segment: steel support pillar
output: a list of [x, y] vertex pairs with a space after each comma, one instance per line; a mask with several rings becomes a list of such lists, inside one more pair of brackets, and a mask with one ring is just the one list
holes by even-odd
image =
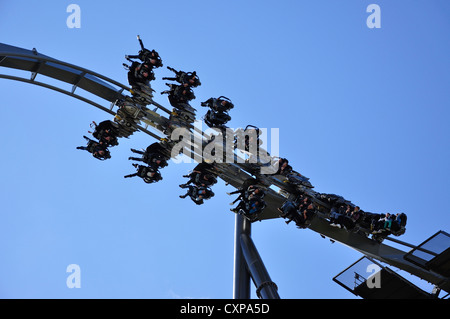
[[250, 279], [251, 279], [242, 250], [241, 245], [241, 235], [245, 234], [247, 236], [251, 236], [251, 223], [244, 217], [239, 214], [236, 214], [235, 221], [234, 253], [234, 259], [233, 282], [233, 299], [250, 299]]
[[278, 289], [275, 283], [271, 279], [257, 250], [251, 238], [248, 234], [241, 234], [241, 248], [249, 271], [254, 283], [256, 287], [256, 293], [259, 298], [264, 299], [280, 299], [277, 291]]
[[233, 275], [234, 279], [233, 292], [233, 299], [250, 299], [250, 279], [252, 279], [256, 287], [256, 293], [259, 298], [266, 299], [278, 299], [280, 298], [277, 291], [277, 286], [272, 281], [256, 248], [251, 238], [251, 224], [248, 219], [239, 214], [236, 214], [235, 223], [234, 254], [234, 271]]

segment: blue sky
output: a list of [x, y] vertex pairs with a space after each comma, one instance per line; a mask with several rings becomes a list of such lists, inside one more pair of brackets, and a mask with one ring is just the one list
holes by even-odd
[[[340, 194], [368, 212], [405, 212], [408, 216], [407, 232], [400, 239], [413, 244], [420, 243], [439, 230], [449, 231], [450, 220], [447, 203], [450, 187], [450, 129], [448, 124], [450, 100], [450, 3], [446, 1], [252, 1], [175, 1], [94, 2], [73, 1], [81, 7], [81, 29], [69, 29], [66, 24], [68, 1], [0, 1], [0, 42], [29, 49], [35, 48], [43, 54], [84, 67], [126, 84], [125, 54], [135, 54], [139, 48], [136, 38], [138, 33], [148, 48], [158, 50], [165, 67], [154, 70], [157, 78], [151, 85], [158, 93], [166, 89], [161, 77], [171, 75], [165, 66], [186, 70], [196, 70], [203, 84], [194, 90], [197, 97], [192, 103], [202, 117], [201, 101], [221, 95], [229, 97], [235, 105], [228, 126], [236, 128], [249, 124], [280, 130], [280, 154], [289, 159], [295, 169], [309, 177], [317, 192]], [[0, 80], [3, 144], [0, 159], [0, 298], [232, 298], [234, 216], [228, 203], [235, 199], [225, 194], [234, 189], [221, 181], [213, 187], [216, 196], [201, 206], [177, 197], [184, 192], [177, 187], [195, 164], [171, 164], [162, 170], [163, 181], [149, 186], [139, 179], [123, 179], [135, 170], [127, 159], [131, 154], [130, 148], [144, 148], [155, 141], [144, 133], [136, 133], [111, 150], [112, 158], [101, 163], [75, 147], [82, 145], [91, 121], [99, 122], [112, 117], [82, 102], [52, 91], [22, 83]], [[332, 243], [309, 230], [301, 230], [279, 218], [255, 223], [252, 230], [253, 239], [282, 298], [356, 298], [332, 281], [332, 277], [361, 257], [360, 253], [338, 243]], [[366, 7], [373, 2], [381, 7], [381, 29], [368, 29]], [[75, 263], [81, 268], [81, 288], [68, 289], [66, 267]], [[166, 96], [155, 94], [155, 101], [169, 107]]]

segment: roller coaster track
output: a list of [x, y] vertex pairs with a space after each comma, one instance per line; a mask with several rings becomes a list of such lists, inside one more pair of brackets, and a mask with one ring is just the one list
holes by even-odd
[[[130, 97], [124, 93], [130, 93], [129, 87], [95, 72], [38, 53], [35, 49], [29, 50], [0, 43], [0, 67], [30, 72], [29, 77], [22, 77], [15, 75], [0, 74], [0, 78], [33, 84], [68, 95], [91, 105], [113, 116], [118, 116], [116, 109], [118, 100], [125, 100]], [[450, 291], [450, 278], [420, 266], [404, 258], [407, 252], [379, 242], [357, 233], [331, 227], [328, 222], [326, 213], [318, 211], [308, 228], [334, 241], [339, 242], [356, 250], [366, 256], [408, 272], [448, 292]], [[249, 298], [249, 280], [251, 276], [257, 287], [258, 296], [262, 298], [279, 298], [276, 287], [271, 281], [254, 246], [250, 236], [250, 222], [241, 216], [236, 214], [235, 247], [234, 298]], [[267, 205], [258, 220], [271, 219], [281, 217], [277, 209], [287, 200], [295, 197], [295, 190], [278, 175], [264, 175], [255, 173], [255, 167], [242, 160], [231, 163], [215, 163], [218, 170], [218, 176], [233, 187], [240, 188], [245, 180], [254, 176], [263, 181], [268, 186], [268, 193], [265, 198]], [[155, 110], [146, 110], [145, 115], [135, 127], [135, 131], [140, 131], [158, 140], [169, 138], [161, 126], [169, 120], [165, 117], [173, 112], [154, 101], [150, 100]], [[71, 91], [36, 80], [38, 74], [73, 85]], [[77, 93], [79, 88], [109, 102], [109, 108]], [[203, 145], [207, 144], [208, 140], [200, 129], [191, 127], [191, 134], [202, 141]], [[202, 156], [202, 149], [197, 145], [193, 145], [188, 151], [193, 156]], [[386, 239], [413, 249], [420, 249], [413, 245], [398, 240], [394, 238], [387, 237]], [[314, 199], [315, 192], [310, 189], [302, 189]], [[326, 204], [315, 198], [315, 204], [327, 208]], [[279, 188], [278, 192], [273, 189]]]

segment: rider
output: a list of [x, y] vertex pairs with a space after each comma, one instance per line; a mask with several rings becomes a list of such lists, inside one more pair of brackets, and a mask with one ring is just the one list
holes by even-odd
[[231, 100], [223, 96], [218, 97], [220, 98], [211, 98], [203, 102], [201, 102], [201, 106], [207, 107], [211, 108], [207, 112], [204, 118], [206, 124], [210, 127], [223, 127], [231, 118], [227, 112], [235, 106], [231, 102]]
[[152, 69], [154, 68], [158, 68], [163, 66], [162, 60], [158, 52], [154, 50], [154, 49], [150, 51], [150, 50], [144, 48], [138, 52], [138, 55], [126, 55], [125, 57], [127, 60], [134, 59], [138, 58], [139, 59], [143, 62], [147, 63]]
[[197, 87], [201, 85], [200, 81], [196, 73], [196, 71], [192, 72], [190, 72], [178, 71], [168, 66], [167, 68], [175, 73], [175, 77], [165, 77], [161, 78], [164, 80], [168, 80], [175, 81], [181, 84], [186, 84], [191, 87]]
[[289, 161], [285, 158], [280, 158], [278, 161], [278, 169], [276, 173], [275, 173], [276, 175], [280, 174], [285, 176], [292, 171], [292, 167], [289, 165]]
[[131, 149], [132, 152], [144, 155], [140, 158], [132, 157], [127, 158], [130, 160], [141, 161], [149, 165], [154, 168], [162, 168], [168, 166], [167, 158], [164, 154], [165, 150], [160, 143], [156, 142], [146, 148], [145, 152], [135, 149]]
[[88, 138], [89, 137], [83, 136], [83, 137], [88, 141], [87, 146], [80, 146], [76, 149], [85, 150], [92, 154], [94, 158], [96, 158], [100, 160], [105, 160], [111, 158], [110, 153], [106, 145], [102, 144], [102, 142], [98, 142]]
[[242, 189], [240, 192], [241, 193], [237, 200], [240, 199], [240, 203], [234, 208], [230, 209], [232, 212], [238, 213], [241, 209], [243, 211], [245, 216], [252, 220], [256, 220], [259, 213], [263, 210], [266, 205], [264, 200], [265, 192], [264, 188], [254, 184]]
[[139, 165], [134, 163], [132, 164], [137, 170], [137, 172], [133, 174], [125, 175], [124, 178], [128, 178], [136, 176], [141, 177], [144, 181], [146, 183], [153, 183], [162, 180], [162, 176], [158, 170], [152, 167], [143, 165]]
[[[139, 89], [141, 84], [142, 85], [148, 86], [149, 81], [155, 80], [155, 77], [153, 71], [154, 68], [162, 67], [163, 65], [162, 60], [158, 53], [154, 50], [149, 50], [145, 48], [141, 40], [138, 35], [138, 38], [141, 48], [137, 55], [125, 55], [125, 58], [132, 63], [129, 67], [125, 64], [123, 65], [129, 68], [128, 76], [128, 80], [133, 89]], [[133, 59], [138, 59], [142, 62], [134, 61]]]
[[138, 35], [138, 40], [140, 44], [141, 48], [141, 49], [138, 53], [138, 55], [125, 55], [125, 58], [129, 61], [133, 62], [132, 59], [138, 59], [145, 63], [147, 63], [152, 69], [155, 68], [162, 67], [163, 65], [162, 60], [158, 52], [153, 49], [151, 51], [145, 48], [142, 41]]
[[227, 112], [216, 112], [210, 109], [211, 110], [208, 110], [204, 118], [205, 122], [209, 127], [213, 128], [217, 127], [220, 128], [224, 126], [231, 118], [228, 114]]
[[118, 128], [117, 128], [115, 123], [109, 120], [106, 120], [101, 122], [97, 125], [98, 124], [94, 121], [92, 122], [91, 127], [95, 126], [94, 127], [94, 132], [88, 132], [90, 133], [104, 145], [107, 147], [110, 146], [117, 146], [118, 144], [118, 138], [117, 140], [118, 131], [117, 133]]
[[178, 196], [181, 198], [184, 198], [188, 196], [198, 205], [204, 204], [204, 200], [207, 200], [211, 198], [215, 195], [212, 190], [208, 187], [207, 186], [187, 185], [180, 186], [182, 188], [188, 188], [188, 190], [186, 194]]
[[210, 163], [201, 162], [196, 166], [190, 174], [182, 176], [190, 179], [185, 184], [181, 184], [180, 187], [184, 187], [187, 186], [192, 183], [198, 186], [204, 185], [205, 186], [211, 186], [218, 182], [217, 181], [216, 177], [210, 171], [214, 169], [213, 165], [209, 164]]
[[168, 94], [168, 98], [170, 103], [173, 107], [178, 107], [182, 103], [187, 103], [191, 100], [195, 99], [195, 96], [192, 90], [188, 85], [184, 84], [181, 85], [171, 84], [166, 83], [167, 86], [169, 86], [170, 90], [167, 90], [160, 93], [163, 94]]
[[149, 64], [145, 63], [133, 62], [131, 66], [129, 67], [128, 78], [129, 85], [134, 89], [140, 89], [140, 85], [148, 86], [149, 82], [155, 79], [155, 76]]
[[217, 112], [222, 112], [231, 110], [234, 106], [230, 99], [224, 96], [220, 96], [219, 98], [211, 98], [203, 102], [201, 102], [201, 106], [208, 107], [213, 110]]
[[[226, 194], [229, 194], [227, 195], [239, 194], [239, 196], [231, 203], [229, 204], [231, 205], [235, 204], [237, 201], [242, 200], [246, 196], [247, 192], [247, 191], [250, 187], [251, 186], [259, 184], [257, 180], [253, 178], [248, 178], [250, 179], [245, 180], [242, 185], [242, 188], [238, 189], [235, 191]], [[236, 213], [238, 210], [237, 208], [236, 212], [235, 209], [231, 209], [231, 211], [235, 211]]]

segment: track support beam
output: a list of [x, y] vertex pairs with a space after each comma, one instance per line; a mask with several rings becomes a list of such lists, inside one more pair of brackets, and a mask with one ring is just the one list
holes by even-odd
[[277, 291], [278, 289], [275, 283], [271, 279], [257, 250], [251, 238], [248, 234], [241, 234], [241, 246], [244, 257], [249, 271], [254, 283], [256, 287], [256, 292], [257, 296], [261, 299], [281, 299]]
[[246, 236], [250, 236], [251, 232], [251, 223], [245, 218], [241, 214], [236, 214], [235, 221], [234, 253], [234, 260], [233, 283], [233, 299], [250, 299], [250, 279], [251, 279], [242, 250], [241, 245], [241, 235], [245, 234]]

